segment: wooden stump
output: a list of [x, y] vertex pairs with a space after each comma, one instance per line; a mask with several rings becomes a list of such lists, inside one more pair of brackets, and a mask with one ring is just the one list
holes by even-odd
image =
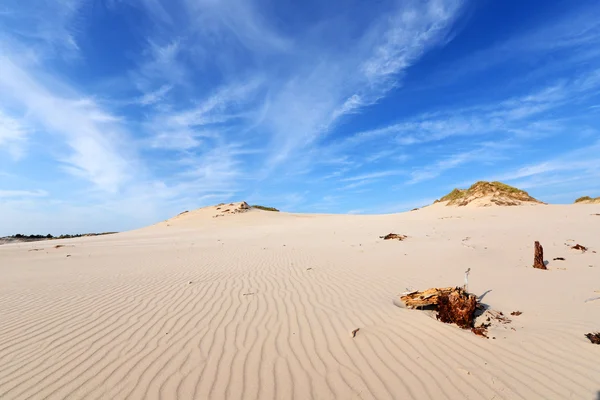
[[477, 301], [476, 296], [467, 292], [463, 289], [458, 287], [449, 287], [445, 288], [433, 288], [420, 292], [419, 291], [406, 294], [400, 298], [407, 308], [418, 308], [430, 306], [437, 310], [437, 319], [445, 323], [454, 323], [463, 329], [472, 328]]
[[535, 245], [534, 262], [533, 267], [538, 269], [542, 269], [546, 270], [547, 268], [545, 264], [544, 263], [543, 252], [543, 248], [538, 241], [535, 241]]
[[455, 290], [448, 294], [443, 294], [439, 296], [437, 309], [438, 309], [437, 319], [445, 323], [454, 323], [464, 329], [472, 328], [473, 326], [474, 315], [477, 304], [477, 300], [475, 296], [461, 290]]

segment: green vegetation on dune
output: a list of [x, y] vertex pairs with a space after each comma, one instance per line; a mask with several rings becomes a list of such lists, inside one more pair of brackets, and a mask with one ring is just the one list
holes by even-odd
[[574, 203], [587, 202], [600, 202], [600, 197], [593, 198], [589, 196], [584, 196], [577, 199], [576, 199]]
[[501, 182], [495, 181], [491, 182], [483, 181], [478, 181], [472, 185], [467, 189], [455, 189], [435, 202], [447, 202], [451, 205], [455, 204], [464, 205], [471, 201], [473, 201], [468, 199], [479, 198], [485, 196], [502, 196], [521, 201], [537, 201], [528, 194], [527, 192]]
[[455, 188], [448, 194], [444, 196], [435, 202], [440, 202], [457, 200], [466, 196], [466, 190], [460, 189]]
[[253, 205], [250, 207], [262, 210], [267, 211], [279, 212], [279, 210], [275, 208], [271, 207], [269, 207], [258, 205]]
[[492, 186], [497, 188], [498, 190], [509, 193], [522, 194], [528, 194], [527, 192], [509, 185], [503, 183], [498, 181], [494, 181], [490, 183], [485, 181], [481, 181], [472, 186], [474, 187], [478, 184], [488, 184]]

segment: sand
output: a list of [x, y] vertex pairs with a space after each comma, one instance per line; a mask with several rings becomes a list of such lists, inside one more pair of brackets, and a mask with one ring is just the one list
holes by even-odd
[[[380, 216], [300, 215], [253, 210], [217, 218], [214, 207], [193, 211], [144, 229], [114, 235], [0, 246], [0, 399], [15, 399], [509, 399], [596, 399], [600, 390], [600, 348], [583, 335], [600, 329], [600, 280], [600, 215], [600, 205], [546, 205], [533, 207], [489, 207], [481, 208], [431, 207], [407, 213]], [[462, 285], [466, 268], [471, 268], [468, 290], [481, 296], [484, 304], [507, 315], [518, 310], [523, 315], [510, 317], [511, 323], [490, 328], [489, 340], [436, 320], [423, 311], [398, 308], [393, 302], [406, 290]], [[543, 244], [548, 271], [531, 269], [535, 239]], [[408, 235], [404, 241], [383, 241], [378, 237], [391, 232]], [[577, 242], [589, 248], [585, 254], [567, 247]]]

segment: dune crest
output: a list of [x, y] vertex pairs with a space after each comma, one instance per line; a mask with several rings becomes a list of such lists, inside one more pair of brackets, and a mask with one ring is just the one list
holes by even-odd
[[510, 206], [531, 205], [546, 204], [529, 195], [527, 192], [497, 181], [492, 182], [480, 181], [473, 184], [469, 189], [455, 189], [450, 193], [435, 201], [434, 204], [442, 204], [448, 206], [475, 206], [480, 207], [495, 206]]

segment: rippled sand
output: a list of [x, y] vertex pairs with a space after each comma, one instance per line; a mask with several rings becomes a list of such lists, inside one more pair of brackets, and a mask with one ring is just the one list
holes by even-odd
[[[600, 205], [549, 206], [476, 208], [430, 207], [414, 212], [381, 216], [295, 215], [254, 210], [218, 218], [214, 207], [193, 211], [145, 229], [107, 236], [0, 246], [0, 399], [159, 399], [503, 399], [595, 399], [600, 388], [600, 346], [591, 344], [583, 334], [600, 330], [600, 276], [600, 236]], [[469, 290], [483, 297], [482, 302], [507, 315], [516, 310], [523, 312], [508, 324], [490, 329], [489, 340], [437, 321], [425, 313], [396, 307], [394, 301], [402, 291], [463, 284], [465, 269], [471, 268]], [[549, 271], [532, 270], [534, 240], [543, 243]], [[383, 241], [378, 237], [391, 232], [408, 235], [405, 241]], [[567, 247], [577, 242], [590, 248], [585, 254]]]

